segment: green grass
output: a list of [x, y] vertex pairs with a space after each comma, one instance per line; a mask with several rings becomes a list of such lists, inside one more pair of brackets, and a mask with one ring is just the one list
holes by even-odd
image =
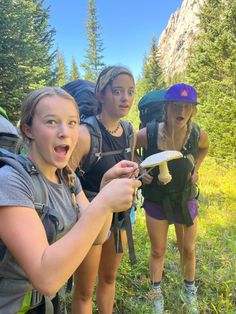
[[[196, 283], [198, 287], [199, 308], [201, 313], [214, 313], [231, 314], [236, 313], [236, 212], [235, 208], [236, 200], [236, 170], [217, 165], [212, 158], [206, 158], [200, 170], [200, 207], [198, 229], [198, 235], [196, 245], [196, 256], [197, 260], [196, 271]], [[134, 236], [137, 260], [137, 264], [131, 268], [127, 251], [122, 262], [117, 279], [116, 298], [114, 309], [115, 314], [144, 314], [152, 313], [152, 296], [150, 290], [148, 262], [149, 256], [150, 244], [146, 229], [144, 214], [143, 209], [139, 208], [137, 212], [137, 219], [134, 228]], [[182, 283], [182, 279], [179, 268], [179, 255], [177, 250], [174, 229], [171, 225], [169, 232], [169, 238], [168, 249], [165, 261], [165, 278], [163, 281], [163, 287], [165, 299], [165, 313], [186, 313], [182, 306], [178, 293]], [[94, 306], [94, 313], [97, 313], [96, 306]]]

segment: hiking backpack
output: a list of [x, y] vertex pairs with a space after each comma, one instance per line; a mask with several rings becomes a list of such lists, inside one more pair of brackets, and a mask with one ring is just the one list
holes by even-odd
[[3, 148], [15, 153], [17, 144], [19, 138], [18, 133], [16, 128], [8, 119], [6, 112], [0, 107], [0, 147]]
[[61, 87], [72, 96], [75, 100], [79, 108], [80, 114], [80, 119], [82, 120], [89, 116], [97, 114], [98, 102], [95, 96], [95, 83], [91, 82], [92, 81], [85, 80], [79, 79], [81, 80], [74, 80]]
[[162, 122], [163, 121], [163, 117], [164, 111], [163, 111], [165, 100], [164, 96], [165, 96], [166, 91], [167, 90], [164, 89], [160, 90], [156, 90], [148, 93], [143, 96], [140, 100], [138, 104], [140, 123], [139, 129], [146, 127], [147, 123], [151, 122], [152, 121]]

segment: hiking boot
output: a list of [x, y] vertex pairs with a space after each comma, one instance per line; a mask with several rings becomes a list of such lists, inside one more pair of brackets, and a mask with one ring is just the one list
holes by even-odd
[[154, 304], [153, 310], [153, 314], [163, 314], [164, 312], [164, 299], [161, 289], [154, 289], [155, 291], [155, 295], [153, 300]]
[[196, 314], [200, 313], [198, 312], [197, 293], [197, 288], [193, 285], [191, 286], [183, 285], [181, 290], [180, 293], [180, 297], [182, 301], [185, 305], [187, 309], [189, 314]]

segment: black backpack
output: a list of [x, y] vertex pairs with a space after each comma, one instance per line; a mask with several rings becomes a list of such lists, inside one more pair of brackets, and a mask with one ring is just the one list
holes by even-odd
[[91, 82], [92, 81], [85, 80], [79, 79], [81, 80], [74, 80], [61, 87], [72, 96], [75, 100], [79, 108], [80, 112], [80, 116], [81, 120], [82, 120], [89, 116], [96, 115], [97, 113], [98, 105], [99, 107], [98, 102], [95, 96], [95, 83]]

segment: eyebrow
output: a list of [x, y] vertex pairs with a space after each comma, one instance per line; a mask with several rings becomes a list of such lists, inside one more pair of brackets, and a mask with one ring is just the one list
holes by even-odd
[[[125, 89], [125, 87], [121, 86], [112, 86], [112, 89], [116, 88]], [[129, 89], [134, 89], [135, 87], [134, 86], [130, 86], [130, 87], [127, 88]]]
[[[49, 114], [51, 113], [47, 114], [44, 116], [43, 117], [45, 118], [56, 117], [59, 115], [55, 114]], [[79, 118], [78, 115], [70, 115], [69, 118]]]

